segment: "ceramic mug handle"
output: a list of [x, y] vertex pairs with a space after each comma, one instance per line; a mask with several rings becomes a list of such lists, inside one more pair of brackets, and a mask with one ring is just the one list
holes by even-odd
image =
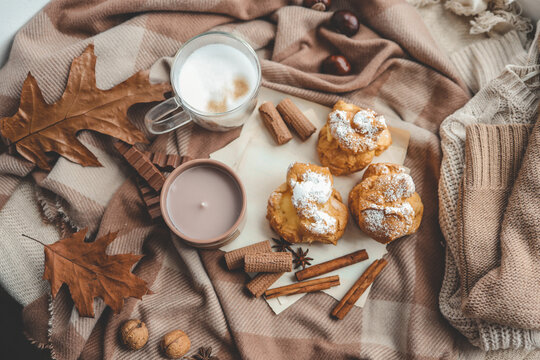
[[[146, 113], [145, 118], [145, 125], [152, 134], [161, 134], [166, 133], [186, 125], [192, 121], [192, 118], [188, 111], [182, 108], [176, 97], [172, 97], [155, 106]], [[180, 112], [170, 115], [170, 114], [181, 108]]]

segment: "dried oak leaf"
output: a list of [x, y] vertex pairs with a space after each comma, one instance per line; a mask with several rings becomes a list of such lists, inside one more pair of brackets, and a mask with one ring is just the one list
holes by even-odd
[[54, 104], [46, 104], [35, 78], [29, 73], [23, 84], [19, 108], [16, 114], [11, 117], [0, 118], [0, 134], [25, 158], [45, 170], [50, 170], [49, 159], [46, 152], [55, 152], [66, 158], [83, 166], [101, 166], [96, 157], [81, 143], [77, 140], [76, 135], [80, 130], [91, 130], [112, 136], [130, 144], [147, 141], [143, 133], [130, 123], [126, 115], [127, 109], [135, 103], [156, 101], [164, 99], [164, 94], [171, 89], [168, 83], [150, 84], [147, 71], [140, 71], [123, 82], [108, 90], [97, 89], [95, 75], [96, 56], [94, 54], [94, 47], [91, 43], [81, 55], [73, 60], [65, 90], [61, 98]]
[[112, 308], [115, 313], [119, 313], [126, 297], [134, 297], [140, 299], [149, 292], [146, 282], [134, 275], [131, 271], [132, 266], [141, 259], [142, 255], [125, 254], [113, 255], [106, 255], [106, 248], [115, 238], [118, 233], [110, 233], [92, 242], [85, 242], [84, 240], [87, 229], [84, 229], [51, 245], [45, 245], [45, 268], [43, 278], [50, 281], [53, 299], [63, 284], [67, 284], [72, 298], [81, 316], [94, 317], [93, 303], [95, 297], [102, 297], [104, 302]]

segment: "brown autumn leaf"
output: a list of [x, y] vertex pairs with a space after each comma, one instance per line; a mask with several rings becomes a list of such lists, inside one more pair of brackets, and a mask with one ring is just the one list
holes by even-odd
[[43, 169], [50, 170], [49, 159], [46, 152], [55, 152], [66, 158], [83, 166], [100, 166], [99, 160], [75, 137], [80, 130], [91, 130], [112, 136], [130, 144], [148, 141], [145, 137], [128, 119], [126, 115], [127, 109], [135, 103], [156, 101], [164, 99], [163, 94], [171, 90], [168, 83], [150, 84], [147, 71], [140, 71], [123, 82], [108, 90], [97, 89], [95, 75], [96, 56], [94, 54], [94, 45], [90, 44], [81, 55], [73, 60], [64, 94], [55, 104], [46, 104], [35, 78], [29, 73], [23, 84], [19, 108], [15, 116], [0, 118], [0, 134], [25, 158]]
[[131, 271], [132, 266], [141, 259], [142, 255], [125, 254], [113, 255], [106, 255], [106, 248], [115, 238], [118, 233], [110, 233], [92, 242], [85, 242], [84, 240], [87, 229], [84, 229], [51, 245], [43, 244], [45, 248], [45, 267], [43, 279], [50, 281], [53, 299], [64, 283], [68, 285], [71, 296], [81, 316], [94, 317], [93, 303], [95, 297], [101, 297], [107, 305], [111, 307], [115, 313], [119, 313], [126, 297], [134, 297], [140, 299], [149, 292], [145, 281], [134, 275]]

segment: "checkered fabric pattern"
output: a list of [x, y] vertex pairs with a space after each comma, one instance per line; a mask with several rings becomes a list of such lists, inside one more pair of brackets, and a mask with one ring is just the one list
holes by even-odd
[[[158, 357], [155, 344], [169, 329], [180, 328], [187, 332], [194, 347], [211, 345], [220, 359], [452, 359], [468, 344], [444, 319], [438, 311], [438, 295], [443, 275], [444, 259], [443, 239], [438, 223], [437, 187], [441, 154], [438, 131], [441, 121], [466, 103], [470, 95], [450, 61], [434, 42], [415, 9], [402, 0], [334, 1], [333, 8], [350, 8], [361, 16], [360, 32], [351, 39], [330, 30], [325, 26], [332, 14], [300, 7], [300, 1], [194, 0], [72, 1], [54, 0], [36, 16], [17, 34], [8, 63], [0, 71], [0, 115], [7, 116], [16, 112], [22, 83], [29, 70], [36, 78], [47, 102], [53, 102], [62, 95], [71, 61], [90, 43], [95, 43], [97, 84], [101, 88], [110, 88], [139, 70], [149, 68], [162, 57], [173, 55], [184, 41], [211, 28], [233, 32], [245, 38], [256, 50], [260, 58], [265, 86], [331, 106], [338, 98], [371, 108], [388, 117], [400, 118], [411, 135], [406, 162], [426, 208], [423, 221], [418, 233], [389, 245], [388, 266], [375, 283], [365, 308], [354, 308], [344, 321], [334, 321], [328, 315], [337, 301], [324, 293], [310, 294], [276, 317], [263, 299], [252, 299], [243, 290], [246, 274], [226, 271], [220, 251], [198, 251], [178, 243], [163, 224], [151, 223], [136, 187], [132, 171], [115, 152], [108, 137], [84, 131], [78, 137], [98, 158], [103, 168], [85, 168], [60, 158], [48, 174], [15, 156], [4, 153], [0, 155], [0, 282], [22, 306], [26, 333], [37, 345], [51, 348], [54, 359], [145, 359]], [[64, 287], [56, 299], [50, 300], [48, 284], [43, 279], [43, 248], [20, 237], [24, 233], [50, 243], [59, 240], [68, 228], [89, 227], [92, 237], [119, 230], [118, 238], [109, 246], [109, 253], [141, 253], [145, 256], [133, 271], [148, 283], [153, 293], [140, 300], [127, 299], [121, 314], [113, 315], [98, 298], [95, 302], [96, 318], [80, 318]], [[195, 126], [154, 138], [150, 149], [202, 158], [236, 138], [240, 132], [210, 133]], [[149, 346], [137, 352], [129, 352], [118, 345], [117, 326], [130, 317], [145, 320], [150, 332]], [[319, 74], [319, 65], [324, 58], [339, 51], [353, 62], [354, 75], [342, 77]], [[138, 104], [127, 112], [131, 121], [141, 128], [148, 104]]]

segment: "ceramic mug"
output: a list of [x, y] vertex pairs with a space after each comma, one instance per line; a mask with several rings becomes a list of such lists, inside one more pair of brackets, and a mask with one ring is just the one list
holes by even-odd
[[[214, 131], [227, 131], [241, 126], [256, 107], [261, 80], [261, 67], [256, 53], [248, 43], [236, 36], [227, 32], [211, 31], [199, 35], [187, 41], [179, 50], [175, 56], [172, 65], [170, 75], [174, 96], [153, 107], [145, 116], [145, 123], [150, 132], [154, 134], [162, 134], [179, 128], [193, 122], [202, 127]], [[188, 57], [197, 49], [209, 44], [222, 44], [231, 46], [243, 53], [256, 70], [257, 78], [255, 86], [243, 102], [235, 108], [222, 112], [215, 113], [202, 111], [193, 107], [182, 98], [181, 84], [177, 83], [183, 65]]]

